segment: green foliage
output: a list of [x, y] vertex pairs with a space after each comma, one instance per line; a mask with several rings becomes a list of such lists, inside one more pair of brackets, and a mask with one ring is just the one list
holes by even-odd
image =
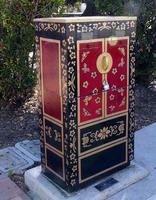
[[124, 6], [123, 1], [119, 0], [95, 0], [95, 5], [96, 3], [97, 10], [100, 15], [114, 15], [112, 16], [123, 15], [125, 13], [124, 10]]
[[137, 32], [136, 55], [136, 77], [139, 79], [144, 80], [148, 80], [152, 77], [156, 77], [156, 1], [150, 0], [143, 0], [141, 6], [140, 10], [140, 14], [138, 18], [137, 28]]
[[13, 176], [13, 172], [14, 171], [10, 170], [8, 172], [8, 177], [9, 177]]
[[[27, 97], [31, 95], [36, 84], [36, 72], [34, 68], [35, 61], [34, 34], [35, 36], [34, 28], [33, 19], [39, 17], [45, 17], [49, 16], [53, 13], [58, 12], [58, 8], [62, 13], [62, 5], [64, 4], [64, 0], [34, 0], [36, 1], [28, 0], [0, 0], [0, 99], [3, 99], [5, 102], [10, 103], [19, 104], [24, 101]], [[32, 58], [29, 57], [30, 52], [34, 52]]]

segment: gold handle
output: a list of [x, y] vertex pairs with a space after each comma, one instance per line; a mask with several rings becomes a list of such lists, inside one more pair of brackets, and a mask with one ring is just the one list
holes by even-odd
[[113, 62], [112, 59], [111, 55], [108, 53], [103, 53], [98, 57], [97, 62], [98, 63], [96, 63], [98, 71], [102, 74], [106, 74], [111, 70]]

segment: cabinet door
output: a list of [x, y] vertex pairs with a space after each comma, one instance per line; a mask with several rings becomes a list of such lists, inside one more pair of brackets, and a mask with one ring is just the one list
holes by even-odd
[[[78, 106], [79, 124], [83, 124], [87, 123], [108, 117], [114, 115], [128, 111], [128, 96], [129, 74], [129, 37], [113, 37], [107, 38], [91, 40], [83, 40], [77, 42], [77, 48], [78, 52], [77, 59], [78, 60], [77, 67], [78, 93], [77, 91], [78, 102]], [[107, 53], [110, 55], [112, 62], [111, 67], [109, 72], [103, 74], [99, 70], [97, 66], [97, 60], [103, 53]], [[104, 79], [107, 80], [110, 88], [108, 91], [104, 91], [103, 86]]]
[[128, 110], [128, 95], [129, 75], [129, 37], [122, 37], [118, 38], [109, 38], [105, 40], [105, 51], [109, 53], [111, 56], [113, 61], [111, 70], [108, 72], [107, 76], [107, 80], [111, 89], [107, 93], [106, 91], [105, 102], [106, 102], [105, 107], [106, 107], [105, 112], [106, 110], [105, 116], [115, 115]]

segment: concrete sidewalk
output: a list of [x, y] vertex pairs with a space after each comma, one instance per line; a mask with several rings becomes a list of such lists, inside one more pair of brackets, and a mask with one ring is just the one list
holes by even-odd
[[111, 200], [156, 200], [156, 123], [153, 124], [144, 128], [140, 130], [135, 133], [135, 162], [145, 168], [150, 172], [149, 176], [148, 176], [142, 180], [132, 185], [126, 189], [121, 191], [115, 195], [108, 199]]
[[0, 177], [0, 200], [30, 200], [30, 199], [16, 184], [10, 180], [11, 179], [6, 176], [2, 175]]

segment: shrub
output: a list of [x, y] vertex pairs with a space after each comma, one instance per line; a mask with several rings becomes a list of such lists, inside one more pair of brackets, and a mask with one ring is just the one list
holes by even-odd
[[101, 15], [113, 15], [111, 16], [123, 15], [125, 13], [124, 9], [124, 5], [123, 1], [119, 0], [95, 0], [95, 5], [96, 3], [97, 10], [100, 16]]
[[33, 91], [36, 84], [36, 72], [34, 68], [35, 58], [35, 53], [33, 53], [32, 59], [29, 56], [30, 52], [34, 52], [35, 52], [34, 45], [34, 28], [33, 19], [39, 17], [50, 16], [53, 12], [57, 13], [59, 6], [61, 9], [64, 2], [63, 0], [44, 0], [46, 1], [38, 0], [33, 1], [29, 0], [0, 0], [0, 95], [1, 99], [8, 103], [15, 104], [21, 104], [27, 97], [31, 95]]
[[136, 53], [136, 75], [137, 79], [142, 80], [149, 80], [156, 77], [156, 1], [150, 0], [142, 0], [142, 1], [140, 9], [140, 14], [138, 18], [137, 28], [137, 32]]

